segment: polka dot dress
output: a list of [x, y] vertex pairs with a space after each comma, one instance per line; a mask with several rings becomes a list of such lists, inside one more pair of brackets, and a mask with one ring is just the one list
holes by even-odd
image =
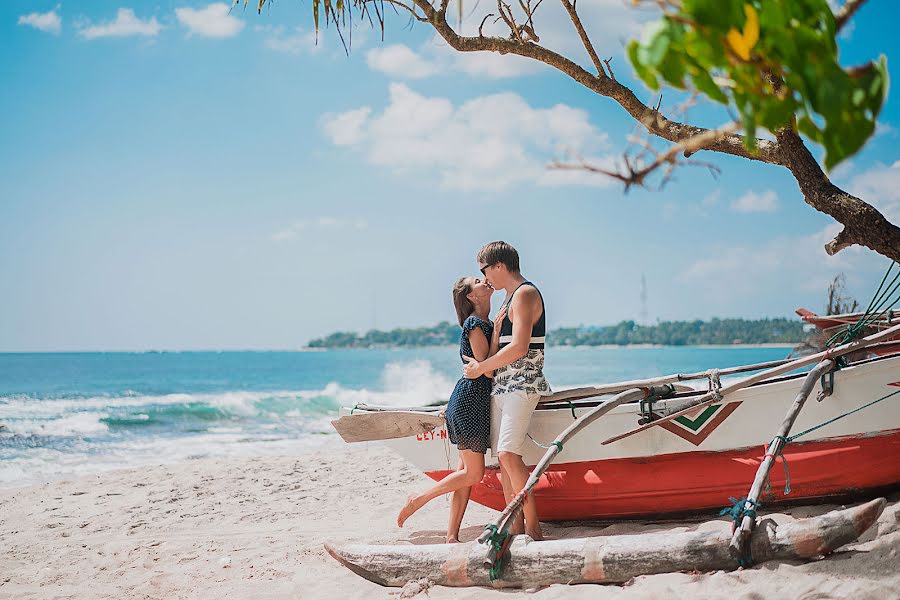
[[[460, 450], [469, 450], [481, 453], [485, 453], [490, 445], [490, 408], [491, 380], [483, 375], [476, 379], [461, 378], [457, 383], [449, 401], [446, 413], [447, 427], [451, 442], [457, 445]], [[464, 321], [460, 344], [460, 356], [473, 356], [468, 333], [477, 327], [481, 329], [486, 338], [490, 341], [493, 328], [492, 323], [471, 315]]]

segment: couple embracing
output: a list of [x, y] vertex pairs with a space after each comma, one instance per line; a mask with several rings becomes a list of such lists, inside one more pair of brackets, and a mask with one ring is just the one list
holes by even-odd
[[[460, 346], [464, 377], [457, 383], [446, 409], [446, 422], [451, 441], [458, 446], [460, 458], [458, 469], [426, 491], [409, 497], [397, 519], [399, 527], [415, 512], [433, 498], [449, 493], [453, 493], [447, 536], [448, 543], [457, 542], [461, 523], [472, 489], [484, 476], [486, 450], [491, 447], [499, 462], [503, 491], [507, 503], [524, 488], [528, 475], [522, 456], [532, 414], [541, 396], [550, 394], [549, 386], [543, 374], [545, 323], [544, 302], [538, 289], [521, 274], [518, 253], [512, 246], [501, 240], [484, 245], [477, 257], [482, 277], [463, 277], [453, 286], [453, 301], [462, 331]], [[537, 541], [543, 538], [534, 499], [530, 495], [510, 533], [525, 533]], [[493, 291], [505, 289], [506, 297], [492, 322], [489, 318]]]

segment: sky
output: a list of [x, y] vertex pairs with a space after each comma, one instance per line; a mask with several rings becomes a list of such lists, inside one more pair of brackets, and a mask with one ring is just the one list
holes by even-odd
[[[547, 303], [548, 328], [642, 320], [641, 279], [646, 279], [646, 322], [719, 317], [791, 317], [798, 306], [822, 311], [828, 281], [844, 272], [850, 294], [866, 305], [890, 261], [858, 246], [828, 258], [822, 247], [840, 228], [832, 219], [805, 204], [794, 179], [784, 168], [711, 154], [694, 156], [721, 169], [716, 177], [703, 167], [681, 167], [663, 189], [629, 191], [603, 175], [548, 170], [550, 161], [581, 158], [609, 165], [634, 146], [635, 122], [618, 106], [543, 65], [512, 56], [457, 54], [405, 16], [389, 16], [384, 34], [356, 20], [349, 56], [332, 28], [314, 35], [310, 3], [282, 0], [261, 11], [188, 0], [150, 2], [6, 0], [0, 11], [0, 351], [76, 351], [230, 349], [295, 349], [328, 332], [425, 326], [454, 318], [450, 290], [457, 276], [478, 274], [475, 255], [483, 243], [502, 238], [519, 249], [524, 274], [539, 285]], [[900, 223], [900, 107], [893, 93], [884, 106], [876, 134], [861, 152], [829, 174], [836, 183], [876, 206], [895, 223]], [[622, 49], [654, 15], [614, 0], [579, 4], [583, 21], [600, 54], [611, 57], [615, 75], [648, 104], [658, 98], [634, 79]], [[900, 10], [887, 0], [867, 2], [840, 38], [842, 63], [855, 65], [884, 54], [896, 82], [900, 43], [893, 29]], [[558, 3], [546, 3], [537, 28], [542, 42], [584, 65], [591, 65]], [[703, 126], [720, 126], [730, 118], [720, 107], [697, 105], [681, 118]], [[485, 10], [469, 3], [463, 30], [473, 31]], [[669, 90], [662, 97], [663, 112], [677, 110], [682, 98]]]

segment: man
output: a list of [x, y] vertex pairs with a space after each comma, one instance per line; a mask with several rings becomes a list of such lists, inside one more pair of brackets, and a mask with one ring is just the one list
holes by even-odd
[[[545, 329], [545, 317], [543, 300], [539, 290], [520, 273], [518, 252], [503, 240], [486, 244], [478, 253], [479, 267], [487, 283], [495, 289], [505, 289], [506, 299], [494, 321], [501, 324], [493, 330], [492, 349], [497, 351], [480, 363], [469, 356], [463, 374], [469, 379], [494, 370], [491, 401], [491, 446], [500, 463], [502, 484], [507, 503], [525, 486], [528, 474], [522, 455], [532, 414], [541, 396], [550, 394], [550, 388], [543, 374]], [[509, 532], [516, 534], [524, 532], [537, 541], [543, 538], [534, 499], [529, 495], [519, 516]]]

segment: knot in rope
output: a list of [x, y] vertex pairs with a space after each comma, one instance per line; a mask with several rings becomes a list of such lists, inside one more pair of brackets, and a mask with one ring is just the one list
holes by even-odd
[[[743, 497], [739, 499], [732, 497], [728, 498], [732, 502], [732, 506], [723, 508], [719, 513], [720, 516], [730, 515], [733, 523], [732, 528], [732, 532], [739, 526], [744, 516], [748, 516], [755, 519], [757, 515], [757, 509], [762, 506], [760, 502]], [[750, 504], [750, 508], [745, 508], [747, 504]]]
[[495, 552], [495, 559], [489, 570], [489, 576], [491, 581], [495, 581], [499, 578], [503, 563], [503, 555], [510, 540], [510, 535], [505, 531], [499, 530], [495, 524], [489, 522], [484, 529], [491, 532], [486, 542]]

